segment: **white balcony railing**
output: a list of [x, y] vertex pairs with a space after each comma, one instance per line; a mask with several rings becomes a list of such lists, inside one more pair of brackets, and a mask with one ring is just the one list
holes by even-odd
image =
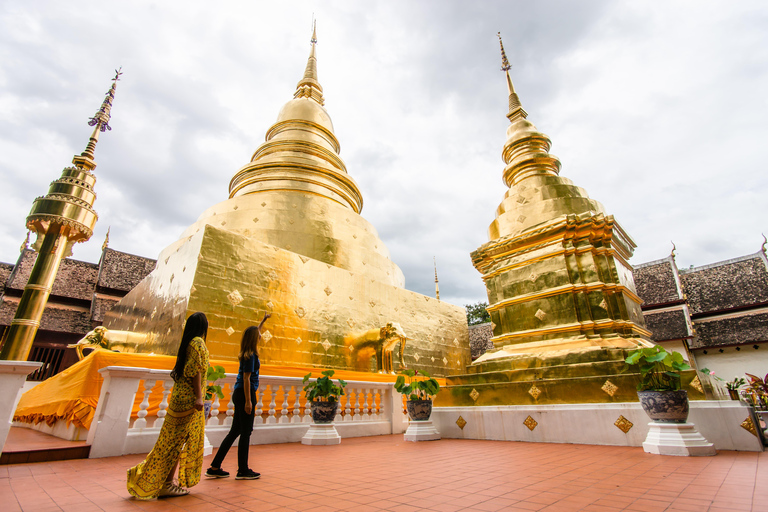
[[[88, 435], [91, 458], [147, 452], [153, 447], [165, 417], [173, 384], [169, 370], [157, 370], [142, 368], [111, 366], [99, 370], [104, 379], [98, 404]], [[302, 378], [266, 376], [262, 374], [255, 405], [255, 422], [250, 444], [268, 444], [300, 441], [312, 422], [308, 404], [303, 392]], [[403, 397], [394, 390], [392, 383], [348, 381], [334, 422], [341, 438], [403, 433], [407, 426], [407, 420], [403, 410]], [[206, 424], [206, 436], [211, 446], [218, 447], [231, 426], [234, 407], [231, 397], [236, 375], [229, 374], [219, 381], [225, 396], [222, 402], [214, 396], [211, 415]], [[136, 416], [133, 420], [130, 414], [138, 392], [144, 396]], [[158, 404], [157, 412], [150, 413], [150, 404]]]

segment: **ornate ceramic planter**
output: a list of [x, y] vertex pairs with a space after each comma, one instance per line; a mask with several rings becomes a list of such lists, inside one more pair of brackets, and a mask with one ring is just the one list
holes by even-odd
[[313, 401], [311, 404], [311, 414], [314, 423], [322, 424], [333, 423], [338, 407], [338, 401], [331, 402], [327, 401]]
[[689, 404], [686, 390], [668, 391], [659, 391], [647, 390], [638, 392], [638, 396], [643, 409], [653, 421], [663, 423], [685, 423], [687, 419], [689, 411]]
[[209, 418], [212, 406], [212, 402], [210, 401], [205, 401], [203, 410], [204, 414], [204, 418], [207, 422], [208, 417]]
[[412, 421], [424, 421], [429, 419], [432, 411], [432, 399], [426, 400], [407, 400], [407, 409], [409, 416]]

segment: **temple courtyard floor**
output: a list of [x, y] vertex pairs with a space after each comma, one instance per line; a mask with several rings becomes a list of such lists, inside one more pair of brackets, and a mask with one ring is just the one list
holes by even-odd
[[[5, 465], [0, 466], [0, 510], [5, 512], [90, 511], [192, 511], [233, 510], [264, 511], [391, 511], [395, 512], [444, 511], [594, 511], [736, 511], [765, 510], [768, 505], [768, 453], [720, 451], [715, 457], [677, 457], [646, 454], [641, 448], [627, 447], [443, 439], [430, 442], [405, 442], [402, 435], [386, 436], [344, 439], [338, 446], [305, 446], [298, 443], [250, 446], [250, 467], [263, 475], [258, 481], [235, 480], [236, 446], [228, 454], [223, 468], [233, 473], [228, 479], [203, 479], [187, 496], [143, 502], [132, 499], [125, 488], [126, 469], [142, 461], [145, 455]], [[205, 457], [206, 469], [213, 456]]]

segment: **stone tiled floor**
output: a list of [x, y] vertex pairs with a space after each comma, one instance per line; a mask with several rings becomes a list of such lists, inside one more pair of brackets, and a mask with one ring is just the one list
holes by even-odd
[[[341, 445], [326, 447], [295, 444], [252, 446], [250, 454], [251, 467], [264, 475], [257, 481], [237, 481], [232, 478], [202, 481], [189, 496], [146, 502], [132, 500], [125, 489], [125, 470], [143, 459], [142, 455], [96, 459], [0, 466], [0, 507], [4, 512], [31, 511], [199, 511], [226, 510], [271, 511], [444, 511], [591, 511], [595, 512], [632, 511], [736, 511], [765, 510], [768, 505], [768, 453], [721, 452], [715, 457], [692, 458], [657, 456], [644, 453], [641, 448], [456, 440], [416, 443], [404, 442], [401, 435], [343, 440]], [[223, 468], [235, 471], [236, 449], [231, 450]]]

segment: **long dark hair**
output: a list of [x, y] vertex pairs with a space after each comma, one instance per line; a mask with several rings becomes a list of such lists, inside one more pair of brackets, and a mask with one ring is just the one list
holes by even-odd
[[254, 355], [258, 356], [258, 342], [260, 338], [260, 332], [258, 327], [254, 326], [250, 326], [244, 331], [241, 343], [240, 351], [238, 356], [240, 360], [245, 360]]
[[183, 376], [184, 368], [187, 358], [187, 354], [190, 341], [196, 337], [207, 338], [208, 322], [206, 316], [201, 312], [195, 312], [187, 319], [179, 348], [175, 365], [171, 373], [171, 377], [176, 381]]

